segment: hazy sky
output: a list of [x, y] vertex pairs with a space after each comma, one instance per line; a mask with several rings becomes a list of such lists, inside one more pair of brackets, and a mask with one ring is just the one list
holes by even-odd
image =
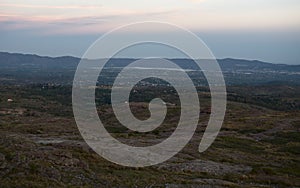
[[191, 30], [204, 40], [218, 58], [231, 57], [238, 58], [255, 59], [277, 63], [300, 64], [300, 0], [294, 0], [96, 0], [17, 0], [0, 0], [0, 51], [31, 53], [54, 56], [67, 55], [81, 56], [90, 44], [105, 32], [118, 26], [134, 22], [147, 21], [160, 21], [173, 23]]

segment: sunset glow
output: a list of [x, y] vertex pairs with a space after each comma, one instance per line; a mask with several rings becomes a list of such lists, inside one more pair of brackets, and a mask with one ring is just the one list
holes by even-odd
[[[35, 44], [30, 45], [32, 53], [56, 55], [70, 54], [80, 56], [91, 41], [94, 40], [102, 34], [120, 26], [136, 22], [151, 21], [168, 22], [190, 30], [196, 33], [202, 33], [201, 37], [212, 47], [218, 57], [226, 57], [230, 56], [245, 58], [258, 58], [269, 61], [277, 60], [278, 63], [291, 57], [290, 63], [295, 63], [299, 56], [294, 47], [300, 46], [299, 38], [300, 24], [300, 1], [296, 0], [196, 0], [133, 0], [129, 1], [119, 0], [104, 0], [100, 1], [92, 0], [88, 1], [78, 0], [67, 0], [63, 1], [55, 0], [26, 0], [0, 0], [0, 31], [2, 42], [0, 46], [0, 50], [5, 51], [17, 51], [26, 52], [28, 46], [25, 48], [19, 44], [29, 40], [35, 40], [42, 37], [53, 37], [50, 42], [57, 41], [58, 45], [61, 40], [54, 37], [71, 36], [85, 36], [86, 38], [78, 40], [74, 38], [80, 49], [74, 51], [73, 46], [59, 50], [60, 53], [56, 53], [56, 48], [49, 51], [46, 47]], [[230, 54], [227, 54], [228, 46], [235, 47], [230, 50]], [[44, 43], [49, 43], [48, 38], [43, 38]], [[274, 51], [281, 56], [274, 58]], [[263, 44], [258, 45], [261, 41], [270, 41]], [[244, 46], [243, 48], [236, 48], [237, 44]], [[269, 46], [264, 44], [271, 44], [275, 41], [279, 42]], [[250, 44], [255, 40], [259, 43]], [[155, 31], [160, 31], [160, 28], [155, 28]]]
[[[212, 0], [208, 1], [184, 0], [180, 0], [176, 1], [172, 0], [159, 1], [159, 0], [147, 1], [134, 0], [130, 3], [123, 1], [113, 1], [107, 0], [101, 1], [84, 1], [80, 0], [66, 1], [35, 1], [37, 0], [23, 1], [18, 0], [10, 1], [1, 0], [0, 5], [0, 12], [1, 28], [9, 29], [32, 28], [38, 27], [49, 35], [52, 32], [49, 26], [53, 29], [53, 34], [62, 33], [67, 33], [71, 27], [73, 32], [82, 32], [84, 33], [104, 31], [121, 24], [149, 20], [157, 20], [177, 24], [193, 30], [213, 30], [220, 29], [224, 30], [245, 29], [282, 29], [283, 27], [287, 29], [299, 29], [300, 25], [300, 15], [299, 11], [300, 5], [298, 1], [290, 0], [288, 5], [287, 1], [259, 0], [249, 1], [231, 0]], [[57, 29], [57, 25], [59, 25], [59, 32]]]

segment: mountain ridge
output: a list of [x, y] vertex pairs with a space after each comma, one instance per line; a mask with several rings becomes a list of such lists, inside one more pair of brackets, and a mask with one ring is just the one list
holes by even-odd
[[[0, 52], [0, 82], [3, 84], [8, 84], [9, 80], [16, 83], [66, 83], [71, 84], [78, 65], [81, 59], [76, 57], [70, 56], [51, 57], [47, 56], [41, 56], [30, 54], [11, 53], [5, 52]], [[217, 60], [223, 73], [226, 83], [230, 85], [252, 84], [285, 83], [300, 84], [300, 65], [295, 65], [275, 64], [264, 62], [257, 60], [246, 60], [240, 59], [226, 58]], [[116, 76], [122, 67], [124, 67], [138, 59], [130, 58], [115, 58], [108, 61], [105, 66], [107, 68], [118, 68], [114, 70], [106, 72], [106, 77]], [[194, 61], [190, 59], [168, 59], [182, 68], [181, 69], [198, 71], [200, 70]], [[195, 73], [191, 73], [195, 79], [201, 79], [201, 75]], [[209, 60], [199, 60], [202, 61], [211, 61]], [[106, 82], [102, 84], [107, 84]]]
[[[67, 58], [79, 60], [82, 58], [78, 57], [69, 55], [57, 56], [53, 56], [41, 55], [26, 53], [8, 52], [1, 52], [0, 50], [0, 57], [4, 55], [15, 55], [19, 56], [40, 58], [59, 59], [67, 59]], [[252, 63], [269, 64], [283, 66], [300, 66], [300, 63], [299, 65], [287, 64], [282, 63], [276, 64], [278, 63], [272, 63], [264, 61], [253, 59], [234, 58], [229, 57], [227, 58], [219, 58], [215, 59], [218, 61], [225, 62], [231, 62], [236, 61]], [[188, 58], [165, 58], [167, 59], [174, 60], [172, 59], [179, 60], [192, 60]], [[138, 58], [127, 58], [123, 57], [121, 58], [111, 58], [114, 59], [124, 59], [126, 60], [131, 59], [129, 60], [136, 59], [140, 59]]]

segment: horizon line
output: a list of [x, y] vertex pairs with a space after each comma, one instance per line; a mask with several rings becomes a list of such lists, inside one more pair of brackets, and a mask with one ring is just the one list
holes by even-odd
[[[21, 55], [36, 56], [44, 58], [70, 58], [83, 59], [83, 58], [75, 56], [76, 55], [68, 55], [54, 56], [37, 54], [33, 53], [17, 52], [0, 51], [0, 53], [5, 53], [13, 55]], [[300, 64], [295, 64], [277, 63], [273, 63], [261, 60], [256, 59], [252, 59], [236, 57], [225, 57], [223, 58], [215, 58], [215, 60], [240, 60], [252, 62], [257, 62], [269, 64], [278, 65], [299, 66], [300, 66]], [[146, 57], [149, 58], [160, 58], [174, 60], [196, 60], [194, 59], [181, 57]], [[114, 58], [109, 58], [112, 59], [140, 59], [143, 57], [116, 57]], [[86, 59], [89, 60], [93, 60], [108, 59], [108, 56], [107, 58], [91, 59]], [[195, 59], [197, 60], [207, 60], [205, 59]]]

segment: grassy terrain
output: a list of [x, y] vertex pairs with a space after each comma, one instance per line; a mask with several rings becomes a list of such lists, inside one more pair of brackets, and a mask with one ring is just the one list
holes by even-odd
[[[120, 166], [105, 160], [90, 149], [83, 140], [77, 128], [72, 114], [71, 97], [71, 87], [65, 86], [53, 86], [45, 87], [41, 85], [29, 86], [0, 86], [0, 187], [63, 187], [200, 187], [204, 185], [218, 187], [300, 187], [300, 161], [299, 157], [300, 145], [300, 113], [298, 104], [299, 100], [299, 87], [292, 87], [288, 90], [280, 85], [277, 89], [256, 88], [257, 94], [265, 97], [257, 99], [249, 92], [255, 90], [248, 87], [233, 87], [228, 89], [231, 95], [222, 130], [213, 145], [203, 153], [198, 153], [198, 147], [210, 113], [210, 106], [209, 97], [206, 90], [199, 88], [199, 93], [201, 105], [201, 114], [198, 128], [193, 138], [183, 150], [165, 163], [145, 168], [129, 168]], [[100, 119], [105, 122], [107, 130], [116, 138], [125, 143], [129, 143], [140, 146], [153, 144], [168, 137], [175, 128], [180, 112], [178, 105], [168, 107], [168, 116], [162, 126], [149, 133], [139, 133], [131, 131], [121, 126], [113, 115], [109, 100], [109, 89], [98, 90], [97, 101]], [[149, 116], [148, 106], [138, 94], [132, 98], [131, 109], [138, 118], [145, 119]], [[146, 99], [157, 96], [173, 101], [178, 99], [176, 95], [162, 94], [161, 89], [167, 89], [159, 87], [158, 91], [152, 91]], [[274, 98], [280, 98], [280, 102], [276, 100], [265, 100], [269, 97]], [[10, 97], [14, 102], [6, 102]], [[278, 108], [277, 104], [283, 104]], [[145, 92], [142, 87], [141, 92]]]

